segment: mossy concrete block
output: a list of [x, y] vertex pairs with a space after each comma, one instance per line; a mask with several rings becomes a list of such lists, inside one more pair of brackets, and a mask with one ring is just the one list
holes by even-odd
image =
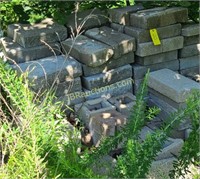
[[108, 61], [113, 55], [114, 53], [111, 47], [107, 45], [102, 43], [95, 40], [82, 35], [81, 35], [74, 39], [67, 39], [67, 40], [62, 42], [62, 45], [64, 53], [69, 55], [75, 58], [82, 63], [89, 66], [96, 67], [101, 65]]
[[8, 37], [12, 38], [14, 42], [18, 43], [21, 46], [25, 48], [35, 47], [43, 45], [46, 43], [48, 44], [51, 43], [59, 42], [65, 40], [68, 36], [67, 28], [62, 25], [59, 24], [52, 21], [54, 20], [47, 18], [40, 23], [34, 24], [36, 25], [24, 24], [14, 24], [8, 25], [8, 27], [7, 31]]
[[113, 59], [114, 58], [118, 58], [127, 53], [132, 52], [136, 50], [135, 38], [119, 32], [112, 29], [108, 27], [104, 26], [103, 27], [91, 29], [86, 31], [84, 34], [90, 38], [94, 39], [108, 45], [113, 49], [114, 53]]
[[166, 26], [173, 24], [187, 22], [188, 18], [188, 10], [187, 8], [179, 7], [165, 8], [167, 7], [158, 7], [160, 8], [155, 8], [139, 11], [130, 15], [130, 22], [131, 26], [145, 29], [149, 29], [161, 27]]

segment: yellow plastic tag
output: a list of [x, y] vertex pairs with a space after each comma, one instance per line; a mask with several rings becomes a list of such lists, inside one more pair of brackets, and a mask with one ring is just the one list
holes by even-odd
[[150, 29], [150, 35], [152, 39], [154, 45], [160, 45], [161, 43], [161, 41], [160, 40], [156, 29]]

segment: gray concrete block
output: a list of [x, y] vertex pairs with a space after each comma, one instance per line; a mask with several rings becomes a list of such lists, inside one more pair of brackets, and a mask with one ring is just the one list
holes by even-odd
[[113, 55], [114, 53], [111, 47], [107, 45], [89, 38], [85, 36], [81, 35], [74, 39], [67, 39], [67, 40], [62, 42], [62, 46], [65, 54], [71, 54], [69, 55], [75, 58], [82, 63], [89, 66], [96, 67], [101, 65], [108, 61]]
[[188, 36], [186, 37], [198, 35], [200, 34], [199, 29], [199, 24], [186, 24], [188, 25], [184, 25], [182, 28], [182, 35], [184, 36]]
[[131, 112], [133, 111], [133, 107], [136, 103], [136, 97], [131, 93], [125, 93], [125, 94], [108, 99], [109, 102], [116, 107], [116, 110], [127, 117], [129, 117]]
[[129, 64], [134, 63], [135, 59], [135, 56], [133, 52], [132, 52], [125, 54], [119, 58], [117, 59], [113, 59], [112, 57], [109, 61], [102, 65], [97, 67], [91, 67], [83, 64], [82, 66], [83, 68], [83, 72], [84, 76], [89, 76], [94, 75], [100, 73], [105, 73], [110, 70], [113, 69]]
[[184, 58], [193, 56], [200, 55], [200, 44], [196, 44], [192, 45], [186, 46], [179, 50], [179, 58]]
[[188, 18], [188, 8], [176, 7], [169, 8], [162, 7], [158, 8], [155, 8], [139, 11], [130, 15], [130, 22], [131, 26], [140, 28], [147, 29], [156, 28], [165, 26], [178, 23], [187, 22]]
[[137, 10], [141, 10], [145, 8], [140, 4], [137, 5], [131, 6], [130, 6], [119, 8], [110, 9], [109, 12], [109, 16], [111, 20], [111, 22], [112, 22], [124, 25], [129, 25], [130, 23], [130, 14], [139, 11]]
[[7, 60], [8, 63], [12, 64], [16, 62], [17, 63], [23, 63], [29, 61], [31, 61], [47, 57], [55, 55], [55, 54], [58, 55], [60, 54], [60, 46], [58, 43], [50, 44], [48, 45], [50, 46], [45, 45], [29, 48], [24, 48], [22, 47], [11, 39], [7, 37], [1, 39], [1, 45], [3, 49], [4, 55], [6, 56]]
[[140, 87], [142, 85], [143, 79], [136, 79], [135, 81], [134, 79], [133, 93], [135, 95], [137, 95], [138, 91], [139, 93]]
[[122, 25], [115, 23], [111, 23], [110, 26], [111, 28], [119, 32], [124, 33], [124, 29], [125, 27], [126, 26]]
[[196, 89], [200, 90], [200, 85], [197, 83], [183, 76], [168, 69], [164, 69], [149, 73], [148, 86], [151, 88], [178, 103], [185, 102], [186, 98], [190, 95], [192, 89]]
[[122, 55], [136, 50], [135, 38], [122, 33], [116, 31], [108, 27], [104, 26], [103, 27], [91, 29], [86, 31], [84, 34], [90, 38], [94, 39], [110, 46], [111, 46], [114, 52], [113, 58], [116, 58], [114, 59], [121, 57]]
[[91, 28], [98, 27], [104, 25], [106, 25], [109, 21], [109, 17], [108, 19], [107, 13], [104, 12], [100, 10], [95, 8], [95, 9], [86, 10], [78, 13], [74, 12], [68, 16], [66, 18], [66, 22], [65, 26], [67, 26], [69, 30], [70, 31], [76, 34], [80, 34], [83, 30], [86, 30]]
[[148, 70], [146, 67], [138, 64], [134, 64], [132, 65], [133, 69], [133, 78], [134, 80], [143, 79]]
[[141, 140], [142, 141], [144, 141], [145, 140], [147, 135], [152, 134], [154, 131], [148, 127], [146, 126], [144, 126], [140, 132], [139, 137]]
[[44, 44], [45, 43], [49, 44], [50, 43], [59, 42], [64, 40], [68, 37], [67, 28], [62, 25], [59, 24], [52, 21], [54, 20], [48, 18], [39, 23], [34, 25], [26, 24], [14, 24], [8, 25], [8, 29], [7, 31], [8, 37], [12, 38], [14, 42], [16, 42], [22, 46], [22, 47], [27, 48], [39, 46]]
[[175, 51], [171, 51], [158, 54], [142, 57], [138, 56], [136, 56], [136, 62], [141, 65], [151, 65], [164, 62], [170, 61], [178, 59], [178, 50], [173, 50]]
[[199, 66], [195, 67], [189, 68], [182, 70], [180, 70], [180, 74], [185, 75], [183, 76], [187, 75], [186, 76], [190, 74], [191, 73], [200, 74], [200, 70]]
[[108, 99], [112, 97], [124, 94], [128, 92], [133, 92], [133, 82], [132, 78], [127, 78], [129, 79], [122, 80], [112, 84], [111, 85], [99, 88], [96, 88], [92, 90], [88, 90], [84, 89], [85, 95], [85, 97], [87, 100], [99, 98], [104, 98]]
[[197, 44], [200, 42], [199, 35], [194, 35], [196, 36], [192, 36], [186, 37], [185, 35], [184, 40], [184, 46], [192, 45]]
[[150, 121], [146, 124], [147, 126], [148, 127], [153, 130], [155, 131], [157, 129], [161, 128], [163, 124], [163, 120], [162, 120], [158, 117], [156, 116], [155, 118]]
[[[152, 41], [149, 30], [144, 29], [140, 28], [138, 28], [130, 26], [125, 26], [124, 31], [127, 35], [129, 35], [133, 37], [137, 40], [137, 43], [152, 42]], [[175, 24], [173, 25], [166, 26], [164, 27], [160, 27], [156, 29], [158, 33], [159, 38], [162, 39], [168, 38], [176, 36], [179, 36], [181, 33], [181, 24]]]
[[59, 97], [67, 95], [67, 94], [79, 91], [83, 90], [82, 89], [81, 81], [80, 77], [75, 77], [77, 78], [65, 78], [67, 79], [63, 82], [57, 82], [55, 86], [55, 95]]
[[92, 76], [84, 77], [83, 75], [82, 79], [83, 87], [90, 90], [112, 84], [118, 81], [123, 80], [132, 76], [132, 69], [131, 65], [126, 65], [121, 67], [120, 67], [109, 71], [105, 73], [97, 74]]
[[50, 57], [46, 58], [35, 61], [25, 62], [27, 63], [23, 63], [16, 65], [18, 66], [14, 65], [11, 67], [18, 71], [19, 75], [23, 72], [28, 72], [28, 78], [30, 82], [34, 84], [35, 85], [31, 87], [36, 91], [40, 90], [42, 88], [47, 89], [45, 88], [50, 88], [53, 84], [55, 85], [65, 81], [66, 79], [71, 77], [72, 79], [82, 75], [82, 73], [81, 64], [71, 57], [65, 58], [67, 57], [60, 55], [62, 56]]
[[165, 52], [172, 51], [183, 48], [183, 37], [181, 36], [177, 36], [175, 37], [169, 38], [161, 40], [161, 45], [156, 46], [151, 42], [142, 43], [137, 45], [136, 55], [143, 57], [147, 56], [161, 53]]
[[180, 63], [180, 70], [182, 70], [195, 67], [199, 67], [200, 65], [200, 57], [199, 59], [200, 56], [190, 56], [192, 57], [182, 58], [179, 59]]

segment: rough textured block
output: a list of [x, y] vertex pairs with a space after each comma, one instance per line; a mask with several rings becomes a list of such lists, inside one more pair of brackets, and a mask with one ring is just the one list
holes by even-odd
[[137, 10], [141, 10], [145, 8], [140, 4], [137, 5], [131, 6], [130, 6], [119, 8], [111, 9], [109, 10], [109, 14], [111, 21], [119, 24], [128, 25], [130, 24], [130, 14], [139, 11]]
[[75, 58], [82, 63], [87, 65], [89, 66], [96, 67], [101, 65], [108, 61], [113, 55], [114, 53], [111, 47], [107, 45], [89, 38], [85, 36], [81, 35], [74, 39], [67, 39], [67, 40], [62, 42], [62, 45], [64, 49], [64, 53], [67, 54], [69, 54]]
[[122, 55], [136, 50], [135, 38], [131, 37], [127, 35], [116, 31], [108, 27], [104, 26], [103, 27], [91, 29], [86, 31], [85, 34], [87, 36], [90, 38], [94, 39], [110, 46], [111, 46], [114, 52], [114, 54], [113, 58], [116, 58], [114, 59], [121, 57]]
[[196, 44], [192, 45], [186, 46], [179, 50], [179, 57], [182, 58], [188, 57], [195, 56], [200, 54], [200, 44]]
[[128, 78], [132, 76], [132, 69], [131, 65], [127, 65], [120, 67], [109, 71], [105, 73], [97, 74], [92, 76], [84, 77], [83, 75], [82, 79], [83, 85], [85, 88], [90, 90], [95, 88], [102, 87], [108, 85], [109, 85], [118, 81], [121, 80]]
[[131, 92], [132, 94], [133, 88], [133, 82], [132, 78], [127, 78], [129, 79], [122, 80], [112, 84], [111, 85], [99, 88], [96, 88], [92, 90], [88, 90], [84, 89], [85, 93], [85, 96], [87, 100], [99, 98], [104, 98], [108, 99], [112, 97], [124, 94], [128, 92]]
[[44, 42], [48, 44], [50, 43], [59, 42], [65, 40], [68, 36], [66, 27], [65, 27], [62, 25], [56, 23], [51, 19], [46, 19], [39, 23], [34, 25], [26, 24], [14, 24], [8, 25], [8, 29], [7, 31], [8, 37], [12, 38], [12, 39], [23, 47], [26, 48], [35, 47], [40, 45], [44, 45]]
[[192, 57], [183, 58], [179, 59], [180, 63], [180, 70], [181, 70], [194, 67], [199, 67], [200, 65], [200, 56], [190, 56]]
[[198, 44], [200, 39], [199, 40], [199, 35], [194, 36], [184, 37], [184, 46], [192, 45], [197, 44]]
[[130, 15], [130, 22], [131, 26], [145, 29], [149, 29], [154, 28], [161, 27], [173, 24], [185, 22], [188, 20], [188, 12], [187, 8], [178, 7], [174, 7], [170, 8], [160, 7], [162, 8], [155, 8], [139, 11]]
[[169, 61], [173, 60], [178, 59], [178, 52], [176, 49], [175, 51], [171, 51], [158, 54], [154, 55], [146, 56], [144, 57], [136, 56], [136, 62], [141, 65], [151, 65], [155, 64]]
[[[50, 46], [44, 45], [31, 48], [24, 48], [12, 41], [12, 39], [6, 37], [1, 39], [1, 44], [5, 55], [7, 59], [8, 63], [13, 64], [14, 62], [12, 61], [15, 61], [17, 63], [21, 63], [47, 57], [55, 55], [55, 54], [58, 55], [60, 54], [60, 46], [58, 43], [50, 44], [48, 45]], [[52, 48], [55, 51], [53, 52], [52, 53]]]
[[65, 81], [60, 83], [56, 84], [55, 89], [56, 89], [55, 93], [56, 97], [57, 95], [58, 97], [67, 95], [67, 94], [79, 91], [83, 90], [82, 89], [81, 81], [80, 77], [76, 77], [78, 78], [66, 78]]
[[125, 26], [123, 25], [118, 24], [114, 23], [111, 23], [110, 26], [111, 28], [119, 32], [124, 33], [124, 30]]
[[19, 64], [18, 66], [14, 65], [12, 67], [18, 71], [18, 73], [24, 72], [28, 72], [28, 78], [31, 83], [34, 83], [34, 86], [31, 87], [36, 91], [42, 88], [45, 88], [50, 87], [54, 84], [55, 85], [58, 83], [63, 82], [68, 78], [74, 78], [80, 76], [81, 76], [82, 73], [81, 64], [71, 57], [65, 58], [65, 56], [58, 56], [54, 57], [50, 57], [42, 59], [36, 61], [32, 61], [24, 63]]
[[97, 67], [91, 67], [86, 65], [82, 65], [83, 69], [83, 72], [84, 76], [89, 76], [94, 75], [100, 73], [105, 73], [110, 70], [113, 69], [129, 64], [134, 63], [135, 56], [133, 52], [131, 52], [126, 54], [125, 54], [119, 58], [117, 59], [113, 59], [112, 57], [109, 61], [102, 65]]
[[126, 94], [115, 97], [113, 97], [107, 100], [110, 102], [110, 103], [116, 107], [116, 110], [127, 117], [129, 117], [129, 116], [131, 112], [132, 110], [133, 112], [133, 107], [136, 103], [135, 100], [136, 102], [136, 97], [131, 93], [126, 93]]
[[89, 9], [91, 10], [87, 10], [80, 12], [76, 13], [74, 12], [67, 17], [66, 20], [66, 24], [64, 24], [68, 27], [69, 31], [73, 32], [77, 34], [78, 34], [82, 31], [88, 29], [101, 26], [107, 24], [109, 21], [109, 17], [108, 19], [107, 14], [102, 11], [101, 11], [98, 9]]
[[136, 55], [143, 57], [147, 56], [161, 53], [165, 52], [172, 51], [183, 48], [183, 37], [181, 36], [176, 36], [178, 37], [174, 37], [161, 40], [161, 45], [156, 46], [151, 42], [142, 43], [137, 45]]
[[178, 103], [185, 102], [186, 99], [191, 92], [192, 89], [196, 89], [200, 90], [200, 85], [197, 83], [183, 76], [168, 69], [164, 69], [153, 72], [151, 72], [149, 76], [148, 85], [151, 88], [168, 97], [174, 101]]
[[184, 25], [182, 28], [182, 35], [184, 36], [188, 36], [186, 37], [191, 36], [199, 35], [200, 31], [199, 33], [199, 24], [186, 24], [188, 25]]
[[[137, 40], [137, 43], [151, 42], [152, 41], [149, 30], [138, 28], [130, 26], [125, 26], [124, 28], [124, 32], [129, 35], [133, 37]], [[160, 39], [171, 38], [169, 37], [179, 36], [181, 33], [181, 24], [173, 24], [175, 25], [171, 25], [163, 27], [157, 28], [157, 31]]]

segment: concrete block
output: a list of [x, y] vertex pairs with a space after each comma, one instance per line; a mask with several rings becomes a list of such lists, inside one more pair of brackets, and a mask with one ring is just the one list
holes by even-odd
[[76, 13], [74, 12], [68, 16], [67, 15], [65, 27], [66, 25], [71, 33], [72, 32], [76, 34], [80, 34], [83, 30], [92, 29], [90, 28], [98, 27], [104, 25], [105, 25], [109, 22], [109, 18], [108, 18], [106, 13], [100, 10], [95, 8], [96, 9], [85, 10], [81, 12]]
[[132, 76], [132, 69], [131, 65], [127, 65], [120, 67], [109, 71], [105, 73], [97, 74], [92, 76], [84, 77], [83, 75], [82, 79], [83, 87], [85, 87], [87, 89], [91, 90], [95, 88], [101, 87], [112, 84], [120, 80], [123, 80], [128, 78]]
[[161, 40], [161, 45], [156, 46], [151, 42], [142, 43], [137, 45], [136, 55], [143, 57], [147, 56], [161, 53], [165, 52], [172, 51], [183, 48], [183, 37], [181, 36], [177, 36], [175, 37], [169, 38]]
[[112, 22], [124, 25], [129, 25], [130, 23], [130, 14], [139, 11], [137, 10], [141, 10], [145, 8], [140, 4], [137, 5], [131, 6], [130, 6], [119, 8], [110, 9], [109, 12], [109, 16], [111, 20], [111, 22]]
[[114, 57], [115, 59], [121, 57], [122, 55], [136, 50], [135, 38], [122, 33], [116, 31], [108, 27], [104, 26], [103, 27], [91, 29], [86, 31], [85, 34], [87, 36], [90, 38], [94, 39], [108, 45], [113, 49], [114, 53], [113, 59]]
[[101, 73], [105, 73], [109, 71], [110, 70], [123, 66], [129, 64], [134, 63], [135, 59], [135, 56], [133, 52], [132, 52], [125, 54], [119, 58], [117, 59], [113, 59], [112, 57], [109, 61], [102, 65], [97, 67], [91, 67], [83, 64], [82, 66], [83, 70], [84, 77], [85, 76], [89, 76]]
[[189, 136], [192, 131], [192, 129], [186, 129], [185, 132], [185, 139], [188, 139]]
[[155, 130], [160, 128], [163, 124], [163, 119], [162, 121], [159, 117], [155, 117], [155, 118], [147, 123], [147, 128], [148, 126], [151, 130]]
[[178, 156], [179, 155], [179, 151], [180, 152], [184, 142], [183, 141], [182, 139], [176, 139], [168, 138], [163, 147], [163, 148], [158, 154], [156, 158], [156, 160], [160, 160], [170, 158], [174, 156]]
[[[137, 43], [152, 42], [151, 36], [150, 35], [150, 31], [145, 29], [133, 27], [131, 26], [125, 26], [124, 28], [124, 32], [128, 35], [132, 36], [133, 37], [137, 40]], [[163, 27], [160, 27], [156, 29], [158, 33], [159, 37], [161, 40], [167, 38], [178, 36], [181, 34], [181, 24], [176, 24], [167, 26]]]
[[154, 131], [149, 128], [150, 127], [144, 126], [140, 132], [139, 137], [141, 140], [142, 141], [144, 141], [145, 140], [147, 135], [152, 134]]
[[127, 117], [129, 117], [131, 112], [132, 110], [133, 112], [133, 107], [136, 103], [136, 97], [131, 93], [126, 93], [126, 94], [115, 97], [113, 97], [107, 100], [110, 102], [110, 103], [116, 107], [116, 110]]
[[60, 83], [58, 82], [59, 83], [55, 85], [55, 95], [58, 96], [58, 97], [67, 95], [67, 94], [79, 91], [83, 90], [82, 89], [81, 81], [80, 77], [75, 77], [77, 78], [66, 78], [66, 80], [65, 81]]
[[113, 55], [114, 53], [111, 47], [107, 45], [89, 38], [85, 36], [81, 35], [74, 39], [67, 39], [67, 40], [62, 42], [62, 46], [65, 54], [69, 54], [73, 57], [75, 58], [82, 63], [89, 66], [96, 67], [101, 65], [108, 61]]
[[189, 94], [190, 95], [192, 89], [196, 89], [200, 90], [200, 84], [197, 83], [183, 76], [168, 69], [164, 69], [149, 73], [148, 86], [151, 88], [178, 103], [182, 102], [186, 102], [185, 101]]
[[143, 66], [136, 64], [134, 64], [132, 65], [133, 69], [133, 79], [136, 80], [143, 79], [148, 70], [145, 66]]
[[112, 84], [108, 86], [105, 86], [100, 88], [96, 88], [92, 90], [88, 90], [84, 89], [85, 93], [85, 96], [87, 100], [99, 98], [104, 98], [108, 99], [112, 97], [124, 94], [128, 92], [133, 92], [133, 82], [132, 78], [127, 78], [129, 79], [122, 80]]
[[200, 55], [200, 44], [196, 44], [192, 45], [186, 46], [179, 50], [179, 58], [184, 58], [193, 56]]
[[124, 29], [125, 27], [126, 26], [122, 25], [115, 23], [111, 23], [110, 26], [111, 28], [119, 32], [124, 33]]
[[197, 44], [199, 43], [200, 39], [199, 40], [199, 35], [194, 35], [196, 36], [192, 36], [186, 37], [185, 35], [184, 40], [184, 46], [192, 45]]
[[62, 56], [54, 56], [46, 58], [40, 59], [41, 60], [27, 62], [16, 65], [12, 65], [12, 68], [16, 70], [20, 74], [26, 72], [28, 72], [28, 79], [32, 84], [33, 82], [34, 86], [31, 86], [35, 92], [42, 88], [47, 89], [54, 85], [58, 84], [65, 81], [68, 78], [75, 78], [81, 76], [82, 73], [81, 64], [71, 57], [65, 58], [67, 57], [60, 55]]
[[183, 76], [187, 76], [192, 73], [196, 74], [200, 74], [200, 71], [199, 66], [195, 66], [197, 67], [188, 68], [183, 70], [180, 70], [180, 74], [185, 75]]
[[195, 67], [199, 67], [200, 65], [200, 57], [199, 59], [200, 56], [190, 56], [192, 57], [181, 58], [179, 59], [180, 63], [180, 70], [182, 70]]
[[199, 29], [199, 24], [186, 24], [188, 25], [183, 25], [182, 30], [182, 35], [187, 37], [192, 36], [199, 35], [200, 34]]
[[136, 62], [141, 65], [151, 65], [155, 64], [169, 61], [178, 59], [178, 51], [176, 50], [172, 51], [171, 51], [158, 54], [142, 57], [138, 56], [136, 56]]
[[130, 22], [131, 26], [140, 28], [147, 29], [156, 28], [166, 26], [173, 24], [187, 22], [188, 18], [188, 10], [187, 8], [177, 7], [168, 8], [162, 7], [158, 7], [160, 8], [155, 8], [139, 11], [130, 15]]
[[8, 37], [12, 38], [14, 42], [16, 42], [20, 45], [25, 48], [35, 47], [40, 46], [45, 44], [43, 43], [48, 43], [46, 44], [58, 42], [65, 40], [68, 37], [67, 28], [62, 25], [59, 24], [52, 21], [54, 20], [48, 18], [39, 23], [34, 25], [26, 24], [14, 24], [8, 25], [8, 29], [7, 31]]
[[142, 84], [143, 80], [144, 79], [137, 79], [133, 81], [135, 82], [134, 83], [133, 94], [136, 95], [137, 95], [138, 91], [139, 92], [141, 84]]
[[[12, 41], [12, 39], [11, 39], [7, 37], [1, 39], [1, 44], [5, 57], [6, 55], [7, 61], [8, 63], [12, 64], [16, 62], [17, 63], [23, 63], [29, 61], [37, 60], [38, 59], [47, 57], [55, 55], [55, 54], [58, 55], [60, 54], [60, 46], [58, 43], [50, 44], [48, 45], [50, 46], [45, 45], [29, 48], [24, 48]], [[52, 50], [53, 48], [53, 52]]]

